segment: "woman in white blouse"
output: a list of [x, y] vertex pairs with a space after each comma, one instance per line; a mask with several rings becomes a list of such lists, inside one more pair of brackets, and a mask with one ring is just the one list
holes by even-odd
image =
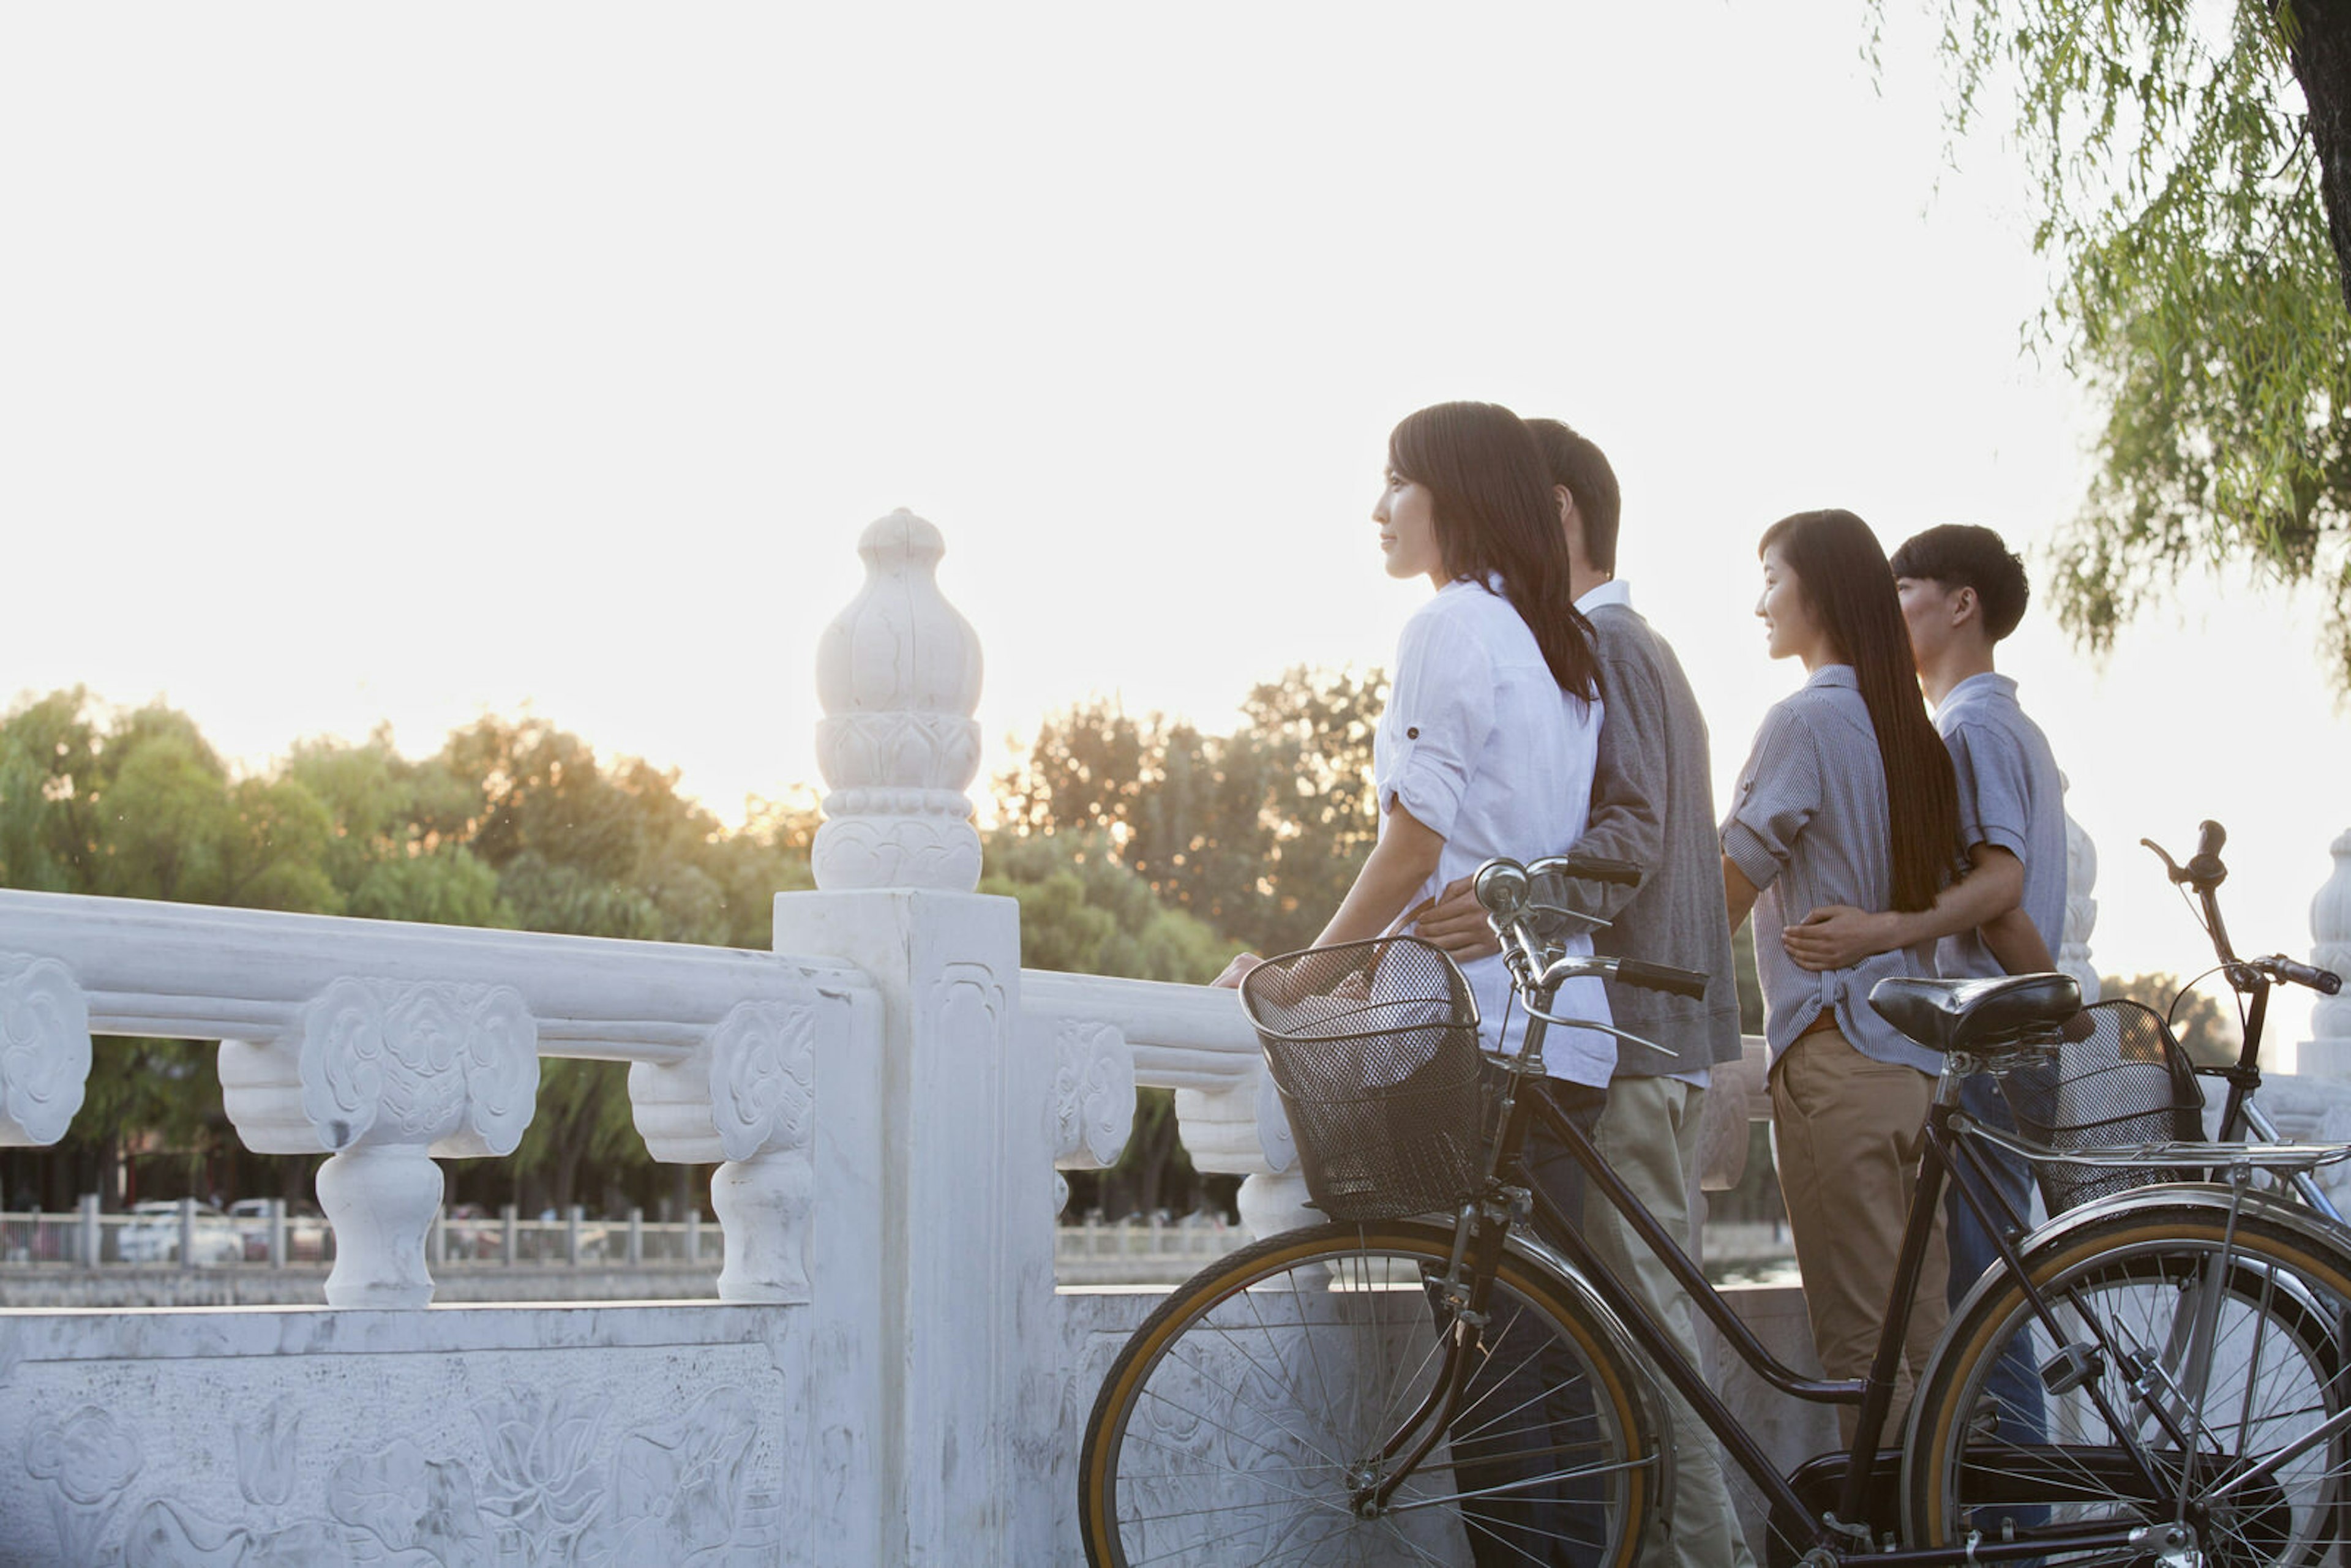
[[[1602, 709], [1588, 623], [1573, 605], [1558, 505], [1535, 436], [1511, 411], [1491, 403], [1453, 402], [1420, 410], [1391, 433], [1384, 485], [1372, 512], [1389, 576], [1426, 579], [1437, 592], [1403, 628], [1387, 706], [1374, 737], [1374, 781], [1380, 819], [1377, 841], [1315, 946], [1367, 939], [1395, 930], [1449, 884], [1496, 854], [1525, 860], [1573, 843], [1585, 829]], [[1596, 1031], [1553, 1030], [1544, 1039], [1545, 1061], [1552, 1078], [1604, 1092], [1614, 1063], [1615, 1042]], [[1505, 963], [1498, 955], [1463, 967], [1478, 1000], [1486, 1046], [1515, 1052], [1523, 1031], [1523, 1011], [1511, 1007]], [[1557, 998], [1562, 1013], [1604, 1022], [1610, 1018], [1601, 981], [1572, 980]], [[1234, 986], [1258, 960], [1242, 954], [1217, 982]]]
[[[1371, 939], [1400, 927], [1491, 855], [1534, 858], [1573, 844], [1585, 829], [1602, 711], [1589, 625], [1573, 606], [1561, 514], [1535, 435], [1507, 408], [1460, 402], [1420, 410], [1391, 433], [1384, 486], [1372, 513], [1390, 576], [1427, 579], [1436, 593], [1405, 625], [1374, 750], [1379, 838], [1315, 946]], [[1456, 1483], [1480, 1500], [1462, 1510], [1474, 1561], [1487, 1564], [1580, 1560], [1575, 1542], [1605, 1539], [1600, 1502], [1550, 1459], [1505, 1453], [1474, 1460], [1456, 1447]], [[1539, 1438], [1539, 1422], [1557, 1423], [1560, 1444], [1580, 1441], [1590, 1402], [1573, 1366], [1521, 1329], [1504, 1328], [1469, 1389], [1468, 1408], [1513, 1412], [1511, 1446]], [[1552, 1029], [1543, 1040], [1548, 1099], [1587, 1133], [1596, 1121], [1615, 1060], [1614, 1040], [1591, 1030]], [[1523, 1035], [1524, 1011], [1512, 1006], [1505, 961], [1498, 955], [1463, 966], [1478, 1002], [1484, 1046], [1515, 1052]], [[1567, 1217], [1583, 1214], [1583, 1173], [1572, 1155], [1539, 1122], [1522, 1151], [1527, 1177]], [[1603, 982], [1590, 977], [1563, 985], [1554, 1005], [1566, 1016], [1610, 1021]], [[1243, 954], [1218, 981], [1234, 986], [1258, 960]]]

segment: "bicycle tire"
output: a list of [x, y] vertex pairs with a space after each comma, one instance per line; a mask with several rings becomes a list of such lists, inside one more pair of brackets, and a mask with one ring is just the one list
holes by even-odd
[[[1374, 1478], [1380, 1448], [1438, 1380], [1437, 1311], [1424, 1281], [1447, 1266], [1453, 1229], [1411, 1219], [1290, 1230], [1238, 1251], [1174, 1291], [1132, 1336], [1108, 1371], [1086, 1427], [1080, 1465], [1080, 1527], [1088, 1561], [1097, 1568], [1140, 1568], [1140, 1564], [1583, 1563], [1627, 1568], [1656, 1502], [1663, 1464], [1638, 1374], [1623, 1358], [1613, 1334], [1562, 1281], [1518, 1254], [1506, 1254], [1498, 1271], [1480, 1355], [1448, 1434], [1375, 1516], [1356, 1513], [1357, 1485]], [[1497, 1385], [1539, 1362], [1546, 1368], [1542, 1406]]]
[[[2351, 1252], [2255, 1211], [2231, 1218], [2224, 1207], [2175, 1204], [2154, 1195], [2049, 1239], [2023, 1258], [2064, 1332], [2066, 1346], [2057, 1346], [2012, 1278], [1978, 1295], [1946, 1335], [1916, 1399], [1905, 1464], [1906, 1531], [1913, 1546], [1961, 1546], [1971, 1531], [1991, 1540], [2105, 1521], [2163, 1523], [2183, 1515], [2197, 1530], [2206, 1563], [2234, 1568], [2314, 1568], [2346, 1542], [2351, 1524], [2351, 1438], [2340, 1431], [2288, 1460], [2271, 1479], [2223, 1497], [2215, 1490], [2266, 1457], [2286, 1451], [2351, 1404], [2351, 1369], [2343, 1337], [2351, 1304]], [[2045, 1439], [2022, 1442], [2000, 1434], [2000, 1409], [1983, 1392], [2004, 1351], [2022, 1334], [2032, 1367], [2074, 1365], [2082, 1384], [2052, 1389]], [[2139, 1559], [2053, 1550], [2042, 1562], [2070, 1564]], [[2220, 1281], [2210, 1331], [2198, 1328], [2206, 1281]], [[2213, 1346], [2200, 1388], [2190, 1388], [2199, 1342]], [[2095, 1385], [2117, 1419], [2110, 1422], [2087, 1393]]]

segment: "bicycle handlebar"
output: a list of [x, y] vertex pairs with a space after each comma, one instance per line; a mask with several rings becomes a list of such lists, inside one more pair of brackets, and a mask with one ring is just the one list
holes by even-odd
[[2226, 831], [2218, 821], [2207, 820], [2199, 824], [2199, 850], [2185, 868], [2187, 876], [2198, 888], [2217, 887], [2227, 876], [2227, 869], [2220, 858], [2220, 852], [2226, 842]]
[[2332, 971], [2299, 963], [2282, 955], [2273, 955], [2251, 961], [2251, 967], [2264, 971], [2278, 979], [2307, 988], [2325, 995], [2335, 995], [2341, 990], [2342, 977]]
[[2270, 979], [2302, 986], [2328, 996], [2339, 993], [2343, 979], [2332, 971], [2294, 961], [2280, 954], [2241, 962], [2233, 956], [2214, 893], [2229, 873], [2220, 853], [2227, 840], [2226, 830], [2216, 821], [2207, 820], [2200, 823], [2198, 851], [2184, 866], [2176, 863], [2170, 855], [2151, 840], [2142, 839], [2141, 842], [2163, 861], [2171, 883], [2188, 887], [2199, 897], [2217, 954], [2241, 990], [2251, 983], [2241, 976], [2248, 969]]
[[1528, 869], [1531, 875], [1539, 876], [1552, 872], [1572, 878], [1636, 888], [1644, 879], [1644, 869], [1635, 863], [1614, 859], [1571, 853], [1563, 856], [1546, 857], [1531, 863]]
[[2151, 839], [2142, 838], [2140, 843], [2162, 860], [2171, 883], [2188, 886], [2199, 894], [2209, 894], [2225, 880], [2229, 872], [2219, 852], [2226, 842], [2226, 830], [2217, 821], [2207, 820], [2200, 824], [2198, 851], [2183, 867], [2162, 847]]
[[1702, 973], [1628, 958], [1617, 960], [1614, 977], [1626, 985], [1680, 996], [1693, 999], [1704, 999], [1708, 987], [1708, 977]]
[[1504, 942], [1514, 973], [1531, 990], [1549, 990], [1566, 978], [1578, 974], [1608, 975], [1633, 987], [1703, 1000], [1710, 986], [1708, 975], [1662, 964], [1585, 955], [1552, 956], [1528, 926], [1530, 917], [1540, 913], [1577, 914], [1537, 900], [1537, 883], [1547, 878], [1561, 878], [1638, 886], [1645, 873], [1639, 865], [1617, 860], [1573, 854], [1545, 857], [1525, 865], [1502, 856], [1489, 861], [1474, 874], [1473, 893]]

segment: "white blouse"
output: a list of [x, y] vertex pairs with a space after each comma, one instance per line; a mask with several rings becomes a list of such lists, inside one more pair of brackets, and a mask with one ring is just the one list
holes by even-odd
[[[1415, 906], [1498, 854], [1522, 861], [1567, 851], [1585, 831], [1603, 709], [1559, 688], [1530, 629], [1506, 598], [1472, 581], [1448, 583], [1409, 619], [1401, 635], [1389, 702], [1374, 735], [1374, 772], [1383, 835], [1396, 804], [1445, 841], [1437, 870], [1414, 900]], [[1522, 1041], [1526, 1016], [1511, 997], [1506, 964], [1497, 956], [1463, 966], [1479, 1009], [1482, 1043], [1513, 1055]], [[1615, 1066], [1616, 1042], [1603, 1033], [1553, 1028], [1543, 1046], [1548, 1075], [1605, 1089]], [[1563, 985], [1553, 1006], [1559, 1015], [1612, 1023], [1604, 984], [1588, 977]], [[1589, 937], [1576, 937], [1568, 950], [1589, 953]]]

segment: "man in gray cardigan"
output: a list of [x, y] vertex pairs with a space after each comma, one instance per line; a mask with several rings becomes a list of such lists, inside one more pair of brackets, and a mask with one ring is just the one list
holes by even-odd
[[[1609, 999], [1616, 1026], [1666, 1049], [1623, 1045], [1594, 1140], [1612, 1166], [1685, 1250], [1694, 1250], [1689, 1196], [1696, 1184], [1703, 1093], [1712, 1067], [1740, 1059], [1741, 1047], [1706, 725], [1674, 651], [1632, 607], [1625, 585], [1614, 580], [1621, 500], [1615, 475], [1599, 447], [1556, 420], [1530, 420], [1552, 470], [1571, 559], [1573, 591], [1593, 628], [1605, 705], [1589, 823], [1576, 852], [1634, 862], [1648, 873], [1637, 890], [1592, 885], [1595, 914], [1612, 923], [1593, 935], [1596, 952], [1680, 966], [1712, 977], [1702, 1001], [1609, 983]], [[1675, 1500], [1665, 1542], [1653, 1537], [1643, 1562], [1696, 1568], [1751, 1568], [1752, 1561], [1731, 1507], [1715, 1438], [1679, 1399], [1675, 1399]], [[1584, 1235], [1611, 1270], [1635, 1291], [1695, 1365], [1698, 1358], [1692, 1304], [1604, 1197], [1587, 1197]], [[1496, 950], [1482, 912], [1461, 883], [1419, 922], [1417, 933], [1463, 957]], [[1530, 855], [1570, 846], [1528, 846]]]

